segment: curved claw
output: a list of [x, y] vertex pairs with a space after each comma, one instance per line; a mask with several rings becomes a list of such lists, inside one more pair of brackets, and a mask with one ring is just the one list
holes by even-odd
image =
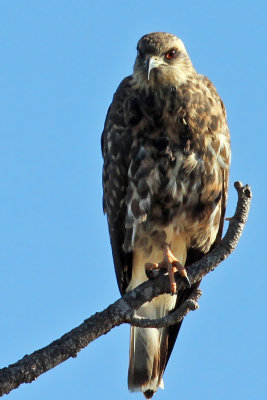
[[191, 288], [191, 284], [187, 275], [182, 278], [185, 280], [186, 284], [187, 287], [190, 288]]
[[154, 278], [159, 275], [159, 271], [164, 271], [163, 274], [167, 270], [169, 278], [170, 284], [170, 291], [172, 295], [177, 294], [177, 287], [174, 276], [175, 271], [179, 273], [179, 274], [186, 283], [186, 285], [189, 289], [191, 286], [190, 281], [189, 281], [185, 267], [176, 259], [170, 250], [168, 245], [163, 246], [163, 261], [156, 263], [145, 263], [145, 271], [148, 278]]

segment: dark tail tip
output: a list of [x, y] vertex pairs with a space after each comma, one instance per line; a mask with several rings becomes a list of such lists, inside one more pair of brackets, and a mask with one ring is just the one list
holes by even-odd
[[153, 397], [154, 393], [154, 391], [152, 390], [148, 390], [143, 393], [146, 399], [149, 399]]

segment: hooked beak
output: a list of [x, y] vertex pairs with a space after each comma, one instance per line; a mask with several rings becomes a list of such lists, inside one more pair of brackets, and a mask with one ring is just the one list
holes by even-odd
[[153, 70], [151, 69], [157, 68], [160, 64], [158, 57], [154, 56], [151, 56], [147, 61], [146, 65], [147, 73], [147, 78], [149, 82], [149, 80], [151, 71]]

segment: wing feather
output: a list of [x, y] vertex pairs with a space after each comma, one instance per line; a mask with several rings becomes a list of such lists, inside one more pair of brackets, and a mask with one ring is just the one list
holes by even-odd
[[[209, 250], [210, 251], [214, 249], [220, 242], [222, 237], [224, 222], [228, 191], [229, 168], [221, 168], [222, 180], [220, 203], [219, 228], [216, 237]], [[221, 109], [222, 123], [223, 127], [226, 131], [226, 136], [229, 137], [228, 128], [226, 118], [226, 112], [225, 107], [212, 82], [205, 75], [199, 75], [199, 77], [210, 91], [211, 95], [216, 102], [218, 108]], [[161, 378], [163, 374], [171, 354], [180, 329], [183, 321], [183, 320], [177, 324], [173, 325], [168, 328], [168, 346], [166, 346], [166, 357], [164, 358], [164, 365], [161, 366]], [[185, 266], [188, 266], [200, 260], [206, 253], [194, 248], [189, 248], [187, 252], [187, 257]], [[193, 291], [199, 287], [201, 281], [195, 283], [192, 287], [179, 292], [174, 310], [171, 312], [174, 312], [189, 296]], [[230, 161], [230, 154], [227, 154], [226, 166], [229, 167]], [[220, 133], [215, 130], [211, 133], [215, 135]]]
[[127, 130], [125, 120], [125, 104], [127, 100], [126, 92], [129, 85], [130, 76], [121, 83], [115, 94], [111, 105], [108, 111], [103, 132], [101, 137], [102, 153], [104, 159], [103, 174], [103, 208], [108, 218], [108, 224], [114, 263], [117, 280], [120, 292], [124, 294], [131, 278], [132, 262], [132, 252], [126, 253], [123, 249], [123, 244], [125, 236], [125, 224], [126, 208], [125, 199], [128, 183], [129, 154], [128, 150], [131, 145], [131, 136]]

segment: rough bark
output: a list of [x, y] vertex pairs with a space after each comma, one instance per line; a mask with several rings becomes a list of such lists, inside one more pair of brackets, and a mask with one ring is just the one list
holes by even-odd
[[[135, 311], [144, 303], [161, 294], [170, 292], [169, 280], [167, 276], [161, 276], [144, 283], [121, 298], [101, 312], [95, 314], [86, 320], [80, 325], [45, 347], [25, 356], [14, 364], [0, 370], [0, 396], [7, 394], [12, 390], [18, 387], [23, 383], [29, 383], [45, 372], [71, 357], [76, 357], [78, 352], [100, 336], [107, 333], [113, 328], [123, 323], [128, 323], [136, 326], [149, 327], [157, 327], [166, 326], [179, 322], [191, 310], [198, 308], [197, 301], [201, 294], [200, 290], [194, 291], [188, 299], [173, 313], [161, 319], [151, 320], [136, 316]], [[229, 226], [225, 235], [218, 247], [209, 253], [199, 261], [187, 267], [188, 277], [192, 284], [198, 281], [211, 271], [230, 255], [237, 245], [246, 222], [248, 215], [252, 194], [249, 185], [242, 186], [241, 182], [236, 182], [235, 187], [238, 194], [238, 202], [234, 216], [228, 219]], [[185, 288], [185, 284], [176, 272], [175, 277], [178, 288]]]

